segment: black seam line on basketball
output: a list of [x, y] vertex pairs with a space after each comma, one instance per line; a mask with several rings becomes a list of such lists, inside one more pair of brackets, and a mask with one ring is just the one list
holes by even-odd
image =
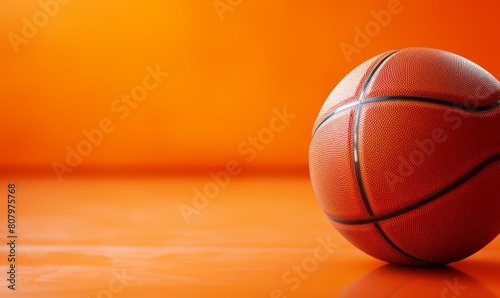
[[500, 99], [499, 99], [488, 105], [482, 106], [476, 106], [464, 105], [450, 102], [438, 99], [430, 98], [426, 97], [410, 96], [399, 96], [384, 96], [376, 97], [365, 99], [364, 103], [369, 103], [385, 101], [414, 101], [419, 102], [436, 104], [463, 110], [471, 112], [483, 112], [492, 110], [500, 106]]
[[[359, 191], [366, 209], [370, 217], [374, 215], [374, 214], [369, 202], [362, 179], [359, 158], [358, 138], [359, 122], [361, 111], [361, 107], [364, 102], [364, 97], [368, 86], [380, 67], [392, 56], [398, 52], [396, 51], [388, 54], [378, 62], [376, 66], [374, 67], [364, 83], [359, 98], [359, 102], [356, 109], [353, 127], [353, 144], [355, 172]], [[433, 265], [438, 265], [435, 263], [420, 259], [411, 255], [400, 248], [388, 237], [378, 223], [374, 223], [374, 225], [380, 234], [390, 246], [404, 256], [408, 258], [416, 261]]]
[[364, 187], [362, 180], [359, 160], [358, 145], [358, 134], [359, 126], [360, 110], [363, 103], [363, 99], [366, 91], [366, 89], [374, 75], [387, 59], [396, 53], [398, 51], [395, 51], [388, 54], [384, 57], [376, 64], [367, 77], [364, 83], [361, 91], [359, 96], [358, 103], [356, 109], [354, 118], [353, 131], [353, 153], [354, 161], [355, 173], [360, 194], [366, 209], [369, 215], [373, 216], [374, 214], [369, 203]]
[[313, 137], [316, 132], [322, 125], [327, 120], [335, 114], [341, 111], [346, 109], [357, 105], [357, 108], [359, 108], [361, 104], [362, 99], [364, 96], [366, 87], [367, 87], [372, 78], [374, 74], [383, 63], [391, 56], [397, 52], [398, 51], [393, 51], [381, 59], [374, 67], [368, 75], [363, 85], [359, 96], [358, 101], [342, 106], [332, 112], [320, 122], [316, 128], [313, 133]]
[[459, 187], [461, 185], [465, 183], [486, 168], [496, 162], [500, 161], [500, 153], [497, 153], [484, 160], [465, 174], [449, 185], [439, 190], [427, 197], [406, 207], [381, 215], [375, 215], [362, 219], [339, 219], [327, 213], [325, 214], [333, 221], [341, 224], [350, 225], [355, 225], [375, 223], [385, 220], [393, 218], [411, 211], [430, 203], [435, 200]]
[[[472, 106], [459, 104], [437, 99], [425, 97], [409, 96], [399, 96], [383, 96], [368, 98], [364, 100], [363, 104], [367, 104], [375, 102], [392, 101], [411, 101], [418, 102], [435, 104], [463, 110], [470, 112], [483, 112], [490, 111], [496, 108], [500, 107], [500, 99], [496, 100], [492, 104], [484, 106]], [[341, 112], [357, 105], [360, 103], [359, 100], [341, 106], [336, 109], [328, 114], [318, 125], [314, 131], [313, 136], [325, 122], [333, 116]]]
[[315, 134], [318, 130], [328, 119], [337, 114], [343, 111], [355, 106], [359, 104], [359, 100], [343, 105], [331, 112], [320, 122], [316, 128], [313, 133], [313, 137]]
[[423, 260], [415, 257], [406, 252], [396, 245], [385, 233], [378, 223], [374, 223], [374, 225], [377, 230], [381, 235], [387, 243], [400, 253], [408, 258], [424, 263], [430, 264], [436, 266], [441, 266], [444, 264]]

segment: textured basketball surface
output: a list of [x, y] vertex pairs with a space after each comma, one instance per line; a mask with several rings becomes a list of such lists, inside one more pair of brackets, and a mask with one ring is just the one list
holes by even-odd
[[358, 66], [337, 85], [324, 104], [314, 125], [309, 157], [311, 179], [318, 202], [336, 229], [355, 246], [372, 256], [390, 263], [426, 266], [444, 264], [465, 258], [478, 251], [496, 237], [500, 231], [500, 135], [500, 84], [492, 75], [474, 63], [460, 56], [440, 50], [421, 48], [409, 48], [404, 50], [387, 52], [373, 58]]

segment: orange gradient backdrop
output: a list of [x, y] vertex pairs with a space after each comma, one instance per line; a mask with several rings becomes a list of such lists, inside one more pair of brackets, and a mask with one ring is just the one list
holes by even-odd
[[[234, 159], [253, 169], [292, 168], [307, 172], [307, 156], [312, 124], [324, 100], [337, 82], [359, 63], [383, 51], [413, 46], [434, 47], [457, 53], [478, 63], [498, 78], [500, 74], [498, 54], [498, 1], [477, 1], [473, 2], [400, 0], [401, 12], [392, 16], [390, 23], [348, 62], [339, 47], [342, 42], [353, 44], [356, 27], [362, 28], [375, 18], [369, 12], [385, 9], [390, 1], [285, 1], [243, 0], [219, 17], [212, 0], [194, 1], [89, 1], [71, 0], [59, 5], [58, 9], [42, 28], [15, 51], [11, 41], [12, 33], [22, 36], [23, 18], [30, 20], [41, 10], [38, 0], [0, 1], [0, 109], [1, 167], [51, 169], [52, 161], [65, 162], [67, 145], [73, 148], [83, 139], [82, 130], [97, 129], [102, 118], [109, 118], [116, 127], [81, 162], [80, 168], [125, 166], [140, 167], [161, 167], [173, 169], [219, 167]], [[112, 103], [140, 83], [147, 72], [145, 67], [157, 67], [171, 74], [122, 120], [112, 110]], [[252, 158], [238, 150], [242, 143], [268, 126], [275, 109], [285, 109], [296, 117]]]

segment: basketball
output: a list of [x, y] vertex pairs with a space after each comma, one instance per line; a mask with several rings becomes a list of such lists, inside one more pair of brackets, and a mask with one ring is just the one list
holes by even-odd
[[325, 101], [314, 124], [309, 151], [309, 167], [311, 181], [317, 201], [331, 223], [349, 242], [369, 255], [392, 264], [420, 266], [436, 266], [458, 261], [478, 252], [500, 233], [500, 118], [500, 82], [484, 69], [465, 58], [442, 50], [423, 48], [408, 48], [402, 50], [385, 52], [361, 64], [340, 81]]

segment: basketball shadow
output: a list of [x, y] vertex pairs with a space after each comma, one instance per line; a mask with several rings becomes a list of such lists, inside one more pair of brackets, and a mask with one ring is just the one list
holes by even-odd
[[392, 265], [385, 265], [370, 272], [356, 280], [344, 288], [337, 296], [338, 297], [415, 297], [458, 297], [462, 298], [469, 297], [497, 297], [494, 293], [474, 278], [454, 268], [447, 266], [443, 267], [431, 268], [405, 267]]

